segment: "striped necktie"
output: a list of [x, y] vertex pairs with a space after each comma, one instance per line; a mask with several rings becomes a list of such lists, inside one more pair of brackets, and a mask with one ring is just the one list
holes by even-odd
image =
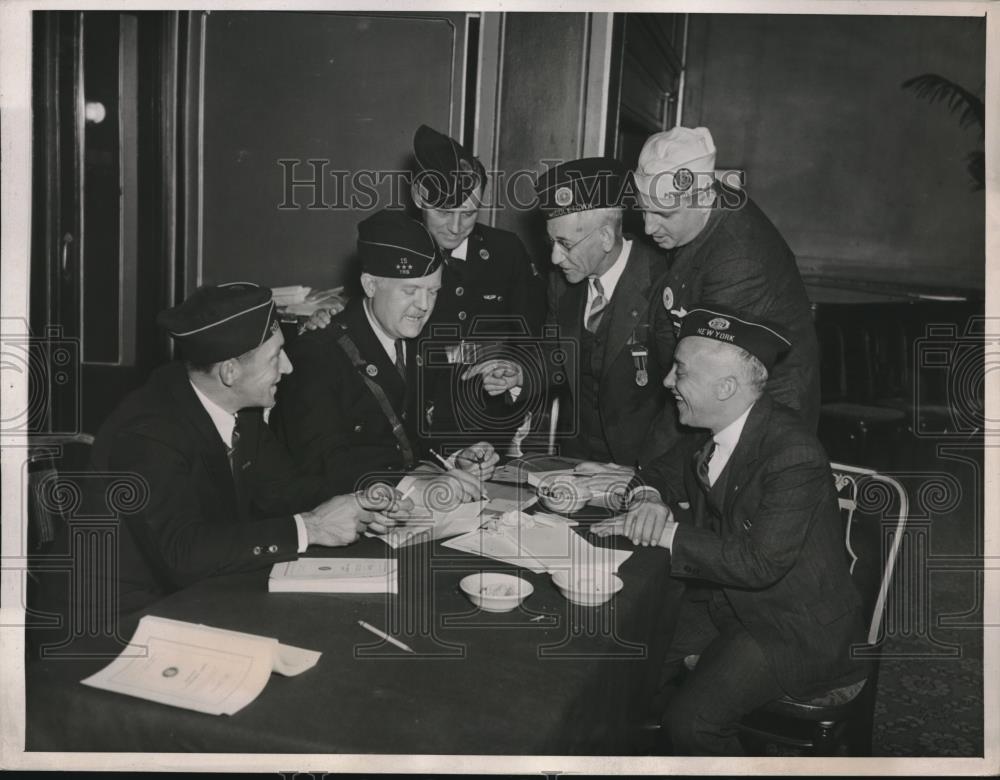
[[595, 291], [590, 310], [585, 323], [586, 330], [592, 333], [596, 333], [601, 321], [603, 312], [607, 306], [607, 301], [600, 280], [595, 278], [591, 280]]
[[707, 491], [712, 487], [709, 478], [709, 464], [713, 456], [717, 446], [717, 442], [711, 437], [698, 452], [696, 462], [696, 475]]
[[239, 423], [239, 416], [235, 414], [235, 424], [231, 436], [231, 444], [227, 451], [227, 455], [231, 471], [235, 480], [238, 476], [238, 447], [240, 438]]

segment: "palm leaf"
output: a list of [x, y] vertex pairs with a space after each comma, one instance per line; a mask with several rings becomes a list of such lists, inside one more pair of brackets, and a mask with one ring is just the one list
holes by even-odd
[[961, 111], [959, 121], [962, 128], [978, 126], [981, 132], [985, 129], [985, 110], [983, 100], [954, 82], [935, 74], [924, 74], [908, 79], [902, 83], [902, 89], [912, 89], [919, 98], [928, 99], [931, 103], [944, 102], [951, 113]]

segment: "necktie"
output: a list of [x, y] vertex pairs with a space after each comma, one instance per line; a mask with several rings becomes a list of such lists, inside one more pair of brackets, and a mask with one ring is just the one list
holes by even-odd
[[231, 471], [235, 479], [237, 474], [238, 462], [238, 446], [240, 437], [239, 426], [239, 418], [237, 414], [234, 419], [236, 420], [231, 437], [231, 444], [227, 451], [227, 455]]
[[395, 366], [402, 378], [406, 379], [406, 370], [404, 352], [404, 344], [403, 339], [395, 339]]
[[591, 333], [596, 333], [602, 318], [603, 312], [607, 305], [607, 301], [604, 295], [603, 288], [599, 279], [591, 280], [595, 291], [595, 295], [592, 301], [590, 310], [585, 325], [586, 329]]
[[711, 484], [709, 480], [709, 464], [713, 456], [717, 446], [717, 442], [713, 438], [708, 440], [702, 448], [698, 451], [696, 462], [696, 473], [699, 480], [704, 486], [706, 490], [711, 488]]

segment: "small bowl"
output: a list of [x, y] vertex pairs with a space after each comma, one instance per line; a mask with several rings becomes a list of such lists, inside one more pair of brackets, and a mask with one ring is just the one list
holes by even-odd
[[560, 569], [552, 572], [552, 580], [565, 597], [573, 603], [585, 606], [597, 606], [606, 602], [624, 587], [623, 580], [609, 569], [603, 568], [582, 568], [580, 569]]
[[582, 509], [590, 501], [595, 497], [593, 491], [571, 479], [562, 478], [541, 483], [536, 490], [540, 503], [548, 510], [564, 514], [572, 514]]
[[464, 577], [459, 584], [460, 588], [475, 605], [485, 612], [509, 612], [518, 606], [522, 601], [533, 593], [534, 587], [530, 582], [512, 575], [494, 572], [479, 572]]

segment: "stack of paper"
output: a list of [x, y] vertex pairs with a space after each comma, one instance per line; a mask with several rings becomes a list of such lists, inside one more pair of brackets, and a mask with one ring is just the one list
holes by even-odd
[[368, 593], [398, 593], [397, 561], [393, 559], [367, 558], [301, 558], [294, 561], [274, 564], [270, 574], [268, 588], [269, 592]]
[[280, 308], [292, 304], [297, 304], [306, 300], [307, 295], [311, 292], [311, 288], [307, 286], [296, 285], [272, 288], [272, 296], [276, 306]]
[[265, 687], [272, 671], [288, 676], [297, 675], [316, 665], [321, 653], [279, 643], [277, 639], [146, 615], [141, 620], [130, 643], [113, 662], [81, 683], [94, 687], [209, 714], [234, 714], [255, 699]]

